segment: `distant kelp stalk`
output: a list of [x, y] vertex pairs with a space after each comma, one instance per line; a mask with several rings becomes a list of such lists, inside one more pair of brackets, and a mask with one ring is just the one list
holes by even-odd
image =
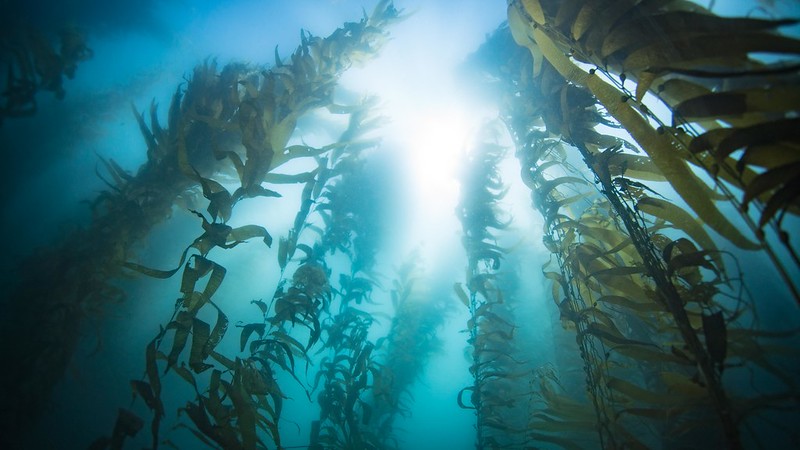
[[75, 27], [66, 27], [58, 33], [58, 43], [54, 44], [44, 31], [29, 27], [23, 28], [11, 28], [0, 31], [0, 60], [7, 66], [7, 70], [0, 79], [0, 86], [4, 86], [0, 100], [0, 127], [6, 118], [24, 117], [34, 115], [38, 109], [36, 97], [38, 92], [42, 90], [52, 92], [59, 101], [65, 97], [66, 91], [63, 85], [64, 77], [70, 79], [74, 78], [78, 63], [93, 58], [93, 51], [87, 46], [83, 34]]
[[472, 348], [472, 364], [469, 368], [474, 384], [461, 390], [457, 400], [460, 408], [476, 410], [476, 449], [524, 446], [526, 430], [524, 414], [518, 414], [514, 407], [519, 402], [520, 393], [515, 391], [520, 387], [526, 388], [526, 384], [516, 382], [527, 373], [520, 361], [515, 358], [514, 337], [517, 326], [507, 300], [508, 295], [498, 273], [506, 250], [498, 245], [495, 232], [504, 230], [509, 224], [498, 204], [506, 192], [497, 167], [506, 150], [490, 140], [491, 126], [486, 124], [474, 147], [466, 156], [462, 172], [462, 194], [456, 213], [461, 222], [463, 231], [462, 241], [468, 260], [466, 285], [468, 293], [459, 282], [453, 286], [459, 298], [469, 308], [470, 318], [467, 325], [469, 333], [468, 343]]

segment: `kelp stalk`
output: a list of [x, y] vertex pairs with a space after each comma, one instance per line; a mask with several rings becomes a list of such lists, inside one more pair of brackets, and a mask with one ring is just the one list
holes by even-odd
[[595, 158], [583, 144], [577, 142], [572, 144], [579, 149], [587, 164], [595, 173], [602, 186], [602, 193], [608, 199], [618, 216], [622, 221], [635, 247], [641, 258], [647, 273], [653, 280], [657, 287], [659, 297], [672, 315], [685, 343], [695, 358], [721, 423], [725, 435], [728, 448], [735, 449], [742, 448], [739, 432], [730, 401], [722, 385], [719, 371], [715, 368], [707, 350], [700, 341], [690, 322], [684, 306], [684, 301], [667, 275], [666, 269], [645, 228], [637, 222], [635, 213], [623, 202], [611, 180], [611, 176], [607, 164], [594, 164]]

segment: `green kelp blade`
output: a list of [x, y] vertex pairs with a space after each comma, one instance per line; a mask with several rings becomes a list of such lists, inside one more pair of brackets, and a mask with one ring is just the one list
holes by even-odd
[[724, 316], [721, 310], [712, 314], [702, 314], [702, 327], [706, 345], [709, 356], [714, 364], [722, 371], [727, 353], [727, 328]]
[[781, 112], [796, 109], [800, 101], [800, 91], [797, 87], [773, 86], [768, 89], [762, 88], [750, 89], [739, 91], [715, 92], [696, 97], [683, 101], [674, 108], [674, 112], [689, 120], [696, 118], [713, 118], [731, 116], [740, 116], [746, 113], [757, 112]]
[[182, 276], [180, 292], [185, 295], [190, 295], [194, 292], [197, 281], [202, 277], [205, 276], [212, 267], [210, 261], [203, 257], [198, 255], [194, 255], [189, 259], [190, 263], [185, 266]]
[[256, 446], [256, 411], [250, 395], [239, 380], [241, 379], [241, 365], [237, 365], [237, 374], [232, 385], [224, 381], [222, 383], [231, 399], [233, 403], [236, 413], [238, 430], [241, 436], [242, 442], [242, 448], [245, 450], [255, 450]]
[[458, 282], [453, 284], [453, 289], [456, 295], [463, 305], [464, 304], [468, 308], [470, 308], [470, 300], [464, 288], [462, 283]]
[[[763, 227], [780, 211], [787, 211], [789, 207], [797, 205], [800, 199], [800, 178], [796, 178], [786, 184], [782, 187], [769, 199], [762, 212], [759, 222], [759, 227]], [[778, 223], [782, 220], [782, 216], [779, 216]]]
[[474, 396], [474, 390], [476, 390], [472, 387], [466, 387], [459, 391], [457, 398], [457, 402], [460, 408], [465, 409], [475, 409], [477, 408], [473, 405], [468, 405], [464, 403], [463, 397], [465, 392], [471, 392], [470, 396]]
[[204, 290], [203, 294], [205, 301], [209, 301], [216, 292], [224, 279], [226, 273], [226, 269], [222, 266], [214, 262], [209, 260], [212, 266], [211, 274]]
[[[210, 439], [204, 434], [196, 428], [193, 428], [188, 425], [184, 423], [179, 423], [173, 428], [176, 429], [185, 428], [196, 438], [205, 444], [208, 448], [218, 448], [214, 441]], [[180, 409], [185, 412], [186, 408], [185, 408]], [[191, 414], [190, 417], [191, 420]]]
[[163, 271], [164, 270], [153, 269], [136, 263], [128, 262], [123, 263], [123, 267], [139, 272], [147, 276], [154, 277], [152, 278], [166, 279], [171, 277], [180, 270], [186, 260], [187, 253], [192, 246], [188, 246], [182, 253], [178, 266], [174, 269]]
[[157, 347], [166, 333], [166, 329], [161, 328], [160, 332], [154, 339], [150, 341], [146, 348], [145, 357], [146, 355], [146, 374], [155, 397], [160, 398], [161, 388], [161, 383], [157, 363]]
[[[640, 2], [637, 6], [638, 11], [627, 15], [627, 20], [621, 21], [614, 26], [612, 30], [603, 37], [603, 43], [599, 53], [602, 58], [609, 58], [618, 52], [625, 54], [644, 47], [653, 42], [661, 39], [661, 34], [653, 37], [657, 39], [643, 39], [643, 36], [650, 36], [653, 29], [668, 29], [676, 31], [677, 39], [694, 40], [703, 39], [706, 34], [725, 35], [729, 34], [752, 33], [760, 31], [766, 31], [780, 26], [794, 24], [795, 20], [768, 20], [745, 18], [721, 17], [700, 12], [681, 10], [686, 6], [678, 6], [680, 2], [661, 1], [657, 2]], [[667, 10], [669, 3], [676, 5], [677, 9]]]
[[582, 86], [587, 86], [613, 117], [630, 132], [641, 148], [650, 156], [651, 160], [665, 176], [676, 191], [706, 224], [739, 247], [746, 249], [756, 249], [760, 247], [743, 236], [733, 224], [721, 213], [712, 200], [698, 194], [706, 191], [707, 187], [689, 167], [685, 158], [670, 135], [657, 133], [642, 116], [625, 101], [618, 90], [604, 81], [599, 77], [591, 75], [572, 63], [540, 27], [532, 31], [536, 41], [551, 64], [568, 80]]
[[226, 242], [242, 242], [255, 237], [262, 237], [265, 244], [269, 247], [271, 247], [273, 241], [272, 237], [265, 228], [258, 225], [254, 225], [250, 224], [232, 229], [227, 237]]
[[544, 10], [541, 4], [540, 0], [522, 0], [522, 4], [524, 9], [537, 24], [542, 25], [547, 23], [545, 16]]
[[619, 410], [616, 415], [618, 418], [625, 414], [629, 414], [641, 417], [645, 417], [650, 419], [661, 420], [667, 422], [677, 418], [692, 408], [688, 406], [674, 406], [667, 408], [624, 408]]
[[623, 335], [618, 330], [598, 322], [588, 323], [583, 333], [593, 335], [607, 342], [608, 343], [622, 345], [636, 345], [647, 346], [653, 348], [658, 348], [656, 345], [651, 343], [627, 338]]
[[568, 418], [560, 419], [556, 419], [545, 414], [539, 413], [534, 413], [529, 417], [537, 419], [542, 423], [538, 423], [540, 429], [544, 431], [556, 433], [567, 434], [578, 433], [585, 430], [593, 428], [594, 423], [589, 421], [572, 420]]
[[541, 184], [538, 191], [545, 193], [549, 193], [558, 186], [562, 184], [576, 184], [585, 185], [589, 183], [581, 178], [569, 176], [563, 176], [553, 180], [547, 181]]
[[157, 151], [158, 147], [157, 143], [152, 133], [145, 123], [144, 115], [138, 111], [133, 103], [131, 103], [131, 107], [138, 125], [140, 132], [144, 138], [146, 142], [148, 149], [148, 155], [154, 154]]
[[135, 437], [144, 425], [144, 421], [135, 414], [127, 409], [119, 408], [117, 418], [114, 427], [112, 436], [109, 440], [107, 437], [96, 440], [90, 447], [90, 449], [104, 449], [109, 448], [112, 450], [122, 450], [126, 437]]
[[[716, 251], [717, 247], [711, 237], [705, 230], [700, 222], [684, 210], [665, 200], [652, 197], [643, 197], [637, 203], [636, 208], [641, 211], [663, 220], [670, 224], [677, 229], [686, 233], [692, 240], [698, 244], [701, 249], [708, 251]], [[718, 253], [713, 253], [711, 256], [716, 266], [724, 272], [724, 264], [721, 257]]]
[[560, 437], [556, 435], [550, 435], [535, 431], [528, 431], [527, 436], [534, 440], [534, 442], [538, 441], [551, 443], [561, 447], [567, 450], [584, 450], [584, 447], [564, 437]]
[[779, 186], [784, 185], [798, 178], [798, 174], [800, 174], [800, 162], [796, 162], [792, 164], [787, 164], [783, 166], [774, 168], [756, 176], [745, 189], [745, 193], [742, 201], [743, 207], [747, 207], [752, 200], [773, 189], [779, 188]]
[[694, 364], [669, 353], [650, 347], [626, 344], [624, 345], [618, 345], [612, 348], [612, 350], [627, 357], [637, 361], [644, 361], [670, 363], [680, 364], [689, 366], [693, 366]]
[[221, 364], [228, 370], [234, 371], [235, 365], [234, 361], [224, 355], [212, 350], [209, 355], [215, 360]]
[[235, 325], [243, 329], [240, 336], [240, 351], [243, 352], [251, 335], [255, 330], [260, 337], [264, 334], [266, 327], [266, 323], [253, 323], [245, 325]]
[[611, 376], [608, 376], [607, 386], [617, 392], [633, 400], [655, 405], [660, 405], [664, 407], [672, 407], [675, 403], [674, 399], [670, 396], [665, 394], [657, 393], [642, 388], [622, 379]]
[[643, 301], [633, 299], [638, 297], [631, 298], [614, 295], [606, 295], [599, 298], [597, 301], [603, 303], [617, 306], [640, 313], [649, 313], [666, 312], [664, 306], [654, 301], [648, 299]]
[[194, 318], [193, 320], [192, 333], [192, 343], [190, 351], [189, 365], [194, 372], [198, 374], [214, 366], [204, 363], [204, 361], [208, 355], [205, 351], [210, 335], [210, 325], [200, 319]]
[[648, 156], [625, 153], [615, 153], [609, 157], [608, 164], [611, 176], [623, 176], [643, 181], [654, 181], [656, 182], [667, 181], [661, 172]]
[[310, 317], [311, 321], [311, 325], [308, 324], [308, 320], [304, 324], [309, 328], [310, 332], [309, 339], [305, 349], [306, 353], [320, 338], [322, 333], [322, 328], [319, 320], [315, 315]]
[[[294, 356], [289, 344], [281, 340], [273, 339], [268, 339], [260, 341], [255, 341], [251, 344], [251, 350], [255, 343], [263, 344], [273, 344], [270, 349], [270, 350], [263, 352], [268, 358], [274, 361], [286, 371], [291, 373], [296, 379], [295, 372], [295, 363]], [[276, 350], [277, 348], [281, 349], [284, 356], [280, 356]], [[289, 365], [285, 364], [288, 359]], [[252, 349], [250, 353], [256, 353], [252, 351]]]
[[167, 330], [172, 329], [176, 330], [173, 339], [173, 346], [167, 358], [167, 366], [165, 370], [165, 373], [176, 364], [181, 353], [185, 347], [188, 340], [193, 318], [191, 314], [186, 311], [180, 311], [175, 320], [169, 323], [166, 328]]
[[234, 202], [233, 198], [226, 188], [218, 182], [209, 178], [205, 178], [200, 175], [194, 167], [191, 168], [195, 175], [194, 179], [201, 185], [203, 195], [209, 202], [207, 210], [211, 217], [215, 221], [219, 217], [223, 223], [227, 222], [231, 216]]
[[697, 67], [709, 62], [718, 61], [722, 58], [730, 58], [735, 62], [741, 55], [753, 52], [787, 53], [796, 54], [800, 53], [800, 42], [790, 37], [773, 34], [752, 32], [754, 33], [705, 33], [689, 39], [682, 33], [678, 33], [667, 35], [629, 53], [622, 63], [622, 68], [627, 71], [637, 71], [650, 68], [664, 68], [692, 66]]
[[666, 386], [669, 393], [683, 399], [683, 403], [705, 403], [711, 401], [707, 388], [692, 380], [686, 375], [673, 372], [665, 372], [660, 372], [660, 377]]
[[736, 150], [744, 148], [746, 154], [749, 148], [755, 148], [759, 146], [771, 144], [783, 141], [788, 142], [796, 142], [800, 135], [800, 119], [783, 119], [760, 123], [750, 126], [738, 128], [733, 128], [731, 133], [723, 135], [724, 136], [712, 150], [716, 159], [721, 160], [728, 156]]
[[295, 348], [299, 355], [304, 354], [305, 350], [304, 346], [297, 340], [291, 336], [280, 330], [275, 330], [270, 333], [270, 335], [279, 341], [285, 343], [291, 347]]
[[229, 427], [224, 427], [214, 426], [209, 419], [203, 402], [202, 400], [197, 403], [189, 402], [179, 411], [185, 411], [197, 429], [188, 428], [197, 438], [211, 447], [216, 447], [209, 440], [209, 438], [226, 450], [237, 450], [242, 449], [242, 445], [237, 438], [234, 431]]
[[268, 305], [264, 302], [260, 300], [253, 300], [249, 303], [256, 305], [265, 317], [268, 312]]
[[131, 380], [130, 383], [134, 394], [142, 398], [146, 405], [152, 410], [157, 410], [157, 401], [150, 384], [146, 382], [139, 380]]
[[285, 270], [286, 266], [288, 262], [288, 249], [289, 239], [282, 237], [279, 238], [278, 255], [278, 261], [281, 271]]
[[211, 333], [202, 351], [204, 359], [209, 356], [223, 338], [227, 330], [229, 322], [227, 317], [220, 308], [217, 307], [216, 304], [212, 303], [217, 309], [217, 320]]
[[264, 178], [264, 182], [271, 184], [293, 184], [306, 183], [314, 179], [317, 172], [317, 170], [295, 174], [268, 173]]

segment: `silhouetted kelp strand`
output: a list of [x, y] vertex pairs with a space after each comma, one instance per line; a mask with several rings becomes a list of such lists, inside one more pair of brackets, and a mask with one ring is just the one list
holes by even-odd
[[[83, 315], [100, 308], [115, 299], [109, 295], [112, 291], [108, 281], [117, 275], [130, 245], [143, 238], [153, 225], [170, 214], [173, 197], [186, 188], [183, 184], [153, 191], [143, 188], [149, 179], [159, 184], [175, 178], [175, 172], [152, 162], [140, 171], [140, 175], [131, 180], [126, 180], [116, 193], [100, 195], [93, 206], [93, 219], [88, 229], [73, 232], [46, 252], [48, 261], [35, 260], [45, 255], [36, 255], [22, 264], [30, 267], [32, 277], [40, 278], [43, 268], [53, 267], [48, 283], [28, 283], [23, 280], [9, 298], [10, 307], [18, 311], [13, 314], [16, 324], [41, 323], [42, 319], [59, 321], [41, 329], [59, 333], [60, 339], [31, 341], [32, 348], [18, 337], [30, 334], [19, 334], [14, 340], [13, 350], [25, 353], [21, 360], [38, 366], [34, 371], [26, 364], [18, 365], [16, 370], [4, 372], [10, 379], [18, 377], [27, 381], [21, 384], [13, 381], [8, 382], [20, 386], [17, 390], [6, 392], [10, 396], [29, 398], [18, 402], [17, 406], [30, 411], [13, 415], [21, 420], [37, 415], [40, 402], [48, 396], [52, 385], [60, 378], [77, 342], [77, 331], [81, 324]], [[52, 346], [61, 348], [55, 352], [41, 346]], [[60, 261], [66, 263], [65, 268], [56, 268], [53, 264], [60, 265]], [[13, 328], [4, 328], [3, 332], [13, 333]], [[63, 357], [54, 358], [54, 353], [62, 353]], [[1, 401], [6, 406], [11, 399]], [[12, 433], [1, 433], [8, 437]]]

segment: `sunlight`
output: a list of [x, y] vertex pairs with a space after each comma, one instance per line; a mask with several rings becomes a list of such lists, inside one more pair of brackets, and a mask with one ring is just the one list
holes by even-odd
[[419, 30], [436, 30], [440, 24], [435, 6], [417, 9], [410, 18], [393, 29], [393, 39], [382, 51], [381, 55], [364, 67], [354, 67], [344, 74], [340, 83], [343, 89], [376, 95], [380, 100], [379, 114], [387, 118], [387, 122], [381, 129], [383, 151], [393, 153], [397, 162], [396, 170], [401, 179], [408, 180], [401, 188], [404, 192], [402, 224], [397, 225], [404, 231], [402, 237], [394, 242], [402, 255], [416, 248], [430, 265], [459, 249], [460, 241], [456, 238], [461, 226], [454, 213], [459, 195], [458, 181], [460, 161], [477, 129], [485, 119], [496, 116], [496, 111], [473, 97], [458, 77], [459, 69], [471, 48], [477, 48], [481, 40], [470, 43], [449, 34], [437, 36], [436, 45], [431, 45], [430, 36]]
[[462, 154], [469, 139], [469, 128], [463, 112], [457, 109], [443, 109], [438, 111], [419, 117], [409, 136], [409, 148], [411, 152], [412, 174], [417, 189], [421, 190], [423, 195], [428, 194], [425, 198], [427, 203], [439, 204], [442, 195], [452, 200], [458, 193], [457, 173], [456, 169], [460, 155]]

